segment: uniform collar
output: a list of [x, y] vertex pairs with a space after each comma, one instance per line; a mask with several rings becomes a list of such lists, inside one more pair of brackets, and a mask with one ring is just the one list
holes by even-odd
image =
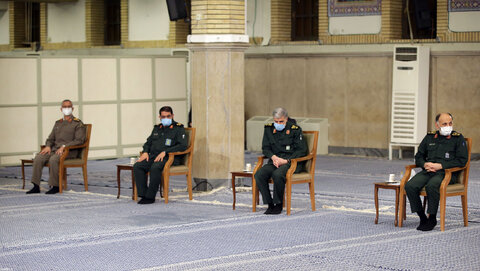
[[64, 116], [61, 120], [60, 118], [60, 122], [63, 122], [64, 120], [69, 122], [70, 123], [74, 120], [75, 116], [74, 118], [73, 113], [69, 119], [68, 119]]
[[447, 140], [451, 139], [452, 135], [455, 131], [451, 130], [453, 131], [449, 134], [451, 135], [445, 136], [440, 135], [439, 131], [437, 130], [434, 136], [435, 140], [436, 139], [440, 137], [443, 137], [447, 139]]

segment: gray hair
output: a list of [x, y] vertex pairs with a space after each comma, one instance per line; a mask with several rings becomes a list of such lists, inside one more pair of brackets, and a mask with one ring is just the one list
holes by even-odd
[[287, 110], [281, 107], [280, 107], [273, 109], [272, 116], [275, 118], [280, 118], [284, 117], [288, 118], [288, 114]]

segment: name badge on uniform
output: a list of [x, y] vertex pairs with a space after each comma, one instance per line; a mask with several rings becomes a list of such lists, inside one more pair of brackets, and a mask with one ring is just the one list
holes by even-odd
[[158, 136], [158, 133], [154, 132], [153, 134], [154, 136]]
[[450, 158], [449, 155], [448, 151], [446, 154], [445, 152], [445, 158], [448, 159]]
[[291, 147], [289, 146], [291, 145], [287, 145], [286, 148], [287, 151], [289, 151]]
[[172, 142], [172, 140], [167, 138], [165, 144], [167, 146], [171, 146]]

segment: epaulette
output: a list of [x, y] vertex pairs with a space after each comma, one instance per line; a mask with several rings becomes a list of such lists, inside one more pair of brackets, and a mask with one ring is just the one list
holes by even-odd
[[63, 118], [60, 119], [56, 121], [58, 121], [62, 122], [63, 120]]
[[270, 127], [274, 124], [271, 123], [267, 123], [269, 124], [265, 124], [265, 127]]
[[463, 134], [456, 132], [454, 132], [450, 135], [455, 136], [460, 136]]
[[75, 117], [73, 120], [79, 122], [81, 120]]
[[180, 127], [181, 127], [185, 126], [181, 123], [178, 123], [177, 121], [176, 125]]
[[436, 134], [436, 131], [429, 131], [427, 134], [433, 135]]
[[292, 124], [291, 129], [295, 130], [300, 128], [298, 127], [300, 126], [293, 125]]

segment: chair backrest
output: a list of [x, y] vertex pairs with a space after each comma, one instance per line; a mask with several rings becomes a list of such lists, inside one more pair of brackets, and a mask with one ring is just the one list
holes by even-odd
[[467, 144], [468, 158], [467, 162], [465, 166], [465, 169], [460, 172], [458, 178], [459, 183], [463, 184], [465, 186], [469, 185], [468, 184], [468, 180], [470, 164], [471, 153], [472, 145], [472, 139], [470, 138], [465, 138], [466, 144]]
[[313, 159], [307, 161], [306, 164], [305, 168], [307, 172], [312, 173], [315, 169], [315, 163], [317, 150], [318, 140], [318, 131], [303, 131], [303, 137], [307, 145], [308, 150], [308, 154], [306, 155], [313, 155]]
[[195, 128], [191, 127], [193, 128], [185, 128], [185, 132], [187, 139], [187, 150], [185, 151], [189, 152], [185, 154], [182, 164], [186, 166], [190, 167], [192, 162], [193, 152], [194, 145], [195, 139]]
[[81, 149], [79, 156], [79, 158], [86, 162], [88, 158], [89, 147], [91, 134], [92, 126], [92, 124], [84, 124], [84, 125], [86, 129], [86, 139], [84, 143], [85, 147]]

